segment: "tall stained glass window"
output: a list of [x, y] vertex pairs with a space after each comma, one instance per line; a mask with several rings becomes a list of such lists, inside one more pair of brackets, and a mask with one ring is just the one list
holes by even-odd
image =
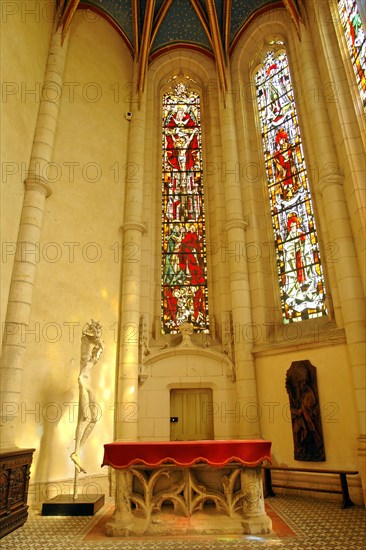
[[342, 25], [344, 30], [346, 40], [356, 79], [360, 92], [364, 107], [366, 110], [366, 36], [365, 32], [358, 9], [357, 4], [355, 0], [338, 0], [338, 8]]
[[255, 76], [256, 91], [270, 202], [275, 243], [279, 284], [281, 295], [283, 322], [288, 323], [326, 315], [325, 296], [325, 289], [312, 204], [291, 79], [288, 64], [287, 56], [282, 50], [276, 53], [272, 51], [268, 52]]
[[164, 333], [176, 333], [183, 322], [191, 322], [196, 332], [208, 331], [207, 279], [206, 270], [205, 225], [202, 174], [202, 158], [200, 112], [200, 98], [198, 94], [189, 90], [185, 84], [179, 82], [172, 93], [163, 95], [163, 110], [162, 127], [163, 139], [162, 164], [163, 168], [162, 185], [162, 329]]

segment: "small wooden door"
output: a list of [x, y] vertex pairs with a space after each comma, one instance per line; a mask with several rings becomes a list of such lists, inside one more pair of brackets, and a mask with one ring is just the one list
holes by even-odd
[[171, 423], [170, 438], [172, 441], [181, 440], [201, 440], [214, 439], [212, 407], [212, 389], [192, 388], [194, 389], [175, 389], [171, 390], [171, 405], [170, 409], [171, 413]]

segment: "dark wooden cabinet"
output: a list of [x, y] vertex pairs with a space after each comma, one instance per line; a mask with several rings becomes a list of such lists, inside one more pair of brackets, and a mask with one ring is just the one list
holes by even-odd
[[11, 449], [10, 451], [0, 451], [0, 537], [2, 537], [24, 524], [27, 519], [28, 513], [28, 508], [27, 501], [30, 471], [34, 449]]

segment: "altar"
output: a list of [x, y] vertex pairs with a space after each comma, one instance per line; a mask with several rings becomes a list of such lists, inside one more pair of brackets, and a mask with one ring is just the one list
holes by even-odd
[[270, 460], [271, 442], [262, 440], [206, 440], [201, 441], [133, 442], [117, 442], [104, 445], [103, 466], [110, 466], [115, 470], [116, 486], [116, 508], [111, 521], [106, 524], [106, 535], [113, 536], [208, 534], [265, 534], [271, 531], [271, 521], [265, 512], [262, 481], [262, 463]]

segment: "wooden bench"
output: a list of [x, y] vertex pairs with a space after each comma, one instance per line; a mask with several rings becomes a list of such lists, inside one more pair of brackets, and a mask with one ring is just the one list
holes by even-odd
[[[306, 491], [313, 491], [338, 494], [342, 494], [343, 500], [342, 508], [348, 508], [354, 506], [354, 504], [349, 495], [347, 479], [346, 475], [357, 475], [359, 471], [343, 470], [330, 470], [290, 467], [268, 466], [264, 466], [264, 493], [265, 497], [275, 496], [273, 489], [273, 487], [289, 489], [296, 489]], [[341, 490], [312, 487], [299, 487], [292, 485], [276, 484], [278, 483], [272, 484], [271, 471], [298, 472], [304, 472], [312, 474], [334, 474], [339, 475]]]

